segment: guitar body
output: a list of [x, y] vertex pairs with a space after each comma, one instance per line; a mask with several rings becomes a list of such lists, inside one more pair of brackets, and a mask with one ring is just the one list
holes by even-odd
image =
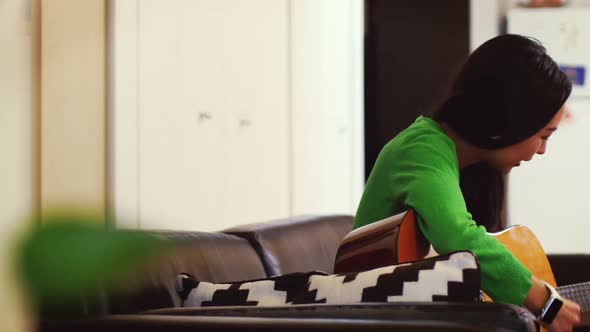
[[411, 210], [386, 219], [372, 223], [352, 231], [342, 241], [337, 252], [334, 269], [334, 273], [341, 273], [365, 271], [375, 268], [421, 259], [427, 255], [429, 248], [429, 242], [417, 231], [416, 214]]
[[[418, 225], [416, 215], [413, 209], [409, 211], [365, 226], [357, 229], [348, 234], [342, 241], [337, 253], [335, 263], [335, 273], [357, 272], [394, 264], [409, 262], [425, 258], [430, 249], [430, 245], [421, 232]], [[513, 226], [503, 231], [489, 234], [507, 247], [519, 261], [523, 263], [534, 275], [556, 287], [556, 282], [550, 264], [540, 243], [534, 234], [526, 226]]]
[[557, 287], [555, 278], [545, 252], [541, 244], [531, 230], [525, 226], [518, 225], [497, 233], [489, 234], [497, 239], [512, 252], [515, 257], [521, 262], [537, 277], [547, 282], [553, 286]]

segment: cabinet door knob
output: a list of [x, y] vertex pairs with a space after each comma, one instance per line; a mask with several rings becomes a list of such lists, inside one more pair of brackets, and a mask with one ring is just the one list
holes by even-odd
[[199, 112], [198, 115], [198, 120], [201, 122], [208, 120], [210, 120], [212, 117], [210, 113], [206, 112]]
[[248, 119], [240, 119], [239, 122], [239, 127], [250, 127], [251, 125], [251, 121]]

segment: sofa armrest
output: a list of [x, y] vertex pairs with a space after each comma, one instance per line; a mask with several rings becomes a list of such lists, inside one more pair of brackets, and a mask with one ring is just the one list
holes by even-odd
[[144, 313], [147, 315], [197, 317], [201, 316], [214, 317], [246, 317], [269, 318], [322, 319], [345, 320], [373, 320], [387, 322], [419, 322], [444, 325], [449, 323], [459, 325], [476, 330], [493, 331], [536, 331], [534, 318], [528, 310], [512, 305], [492, 303], [408, 302], [403, 303], [375, 303], [340, 305], [317, 304], [309, 305], [298, 305], [274, 307], [224, 307], [174, 308], [155, 310]]
[[458, 331], [514, 331], [531, 332], [536, 330], [532, 315], [526, 310], [516, 306], [491, 303], [444, 303], [418, 302], [416, 303], [381, 303], [342, 305], [330, 305], [320, 304], [257, 308], [259, 307], [174, 308], [154, 310], [142, 314], [124, 315], [110, 315], [96, 318], [76, 319], [44, 320], [39, 327], [40, 331], [57, 331], [61, 332], [78, 331], [106, 331], [110, 332], [129, 331], [154, 332], [169, 331], [173, 332], [186, 331], [272, 331], [280, 330], [289, 331], [363, 331], [363, 332], [400, 330], [405, 331], [431, 331], [435, 332]]
[[98, 319], [94, 319], [62, 321], [46, 321], [40, 327], [40, 331], [57, 331], [61, 332], [80, 331], [96, 332], [100, 331], [117, 332], [179, 332], [234, 331], [238, 332], [249, 331], [263, 332], [268, 331], [301, 331], [310, 332], [314, 331], [323, 332], [361, 331], [372, 332], [406, 331], [413, 332], [476, 332], [491, 331], [463, 324], [451, 322], [438, 322], [426, 320], [408, 320], [358, 319], [327, 318], [251, 317], [190, 316], [153, 315], [113, 315]]

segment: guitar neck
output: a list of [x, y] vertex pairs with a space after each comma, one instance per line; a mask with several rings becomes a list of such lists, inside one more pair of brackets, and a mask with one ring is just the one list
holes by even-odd
[[557, 288], [558, 293], [563, 297], [579, 304], [582, 312], [590, 311], [590, 282], [582, 282], [584, 283], [570, 284], [572, 285], [561, 286]]

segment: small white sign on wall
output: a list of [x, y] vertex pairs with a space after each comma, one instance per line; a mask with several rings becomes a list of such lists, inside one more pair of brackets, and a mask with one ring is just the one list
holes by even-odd
[[590, 86], [587, 75], [590, 68], [590, 43], [587, 42], [590, 37], [590, 7], [572, 6], [561, 8], [513, 8], [508, 11], [508, 32], [529, 36], [537, 39], [547, 48], [548, 52], [570, 78], [573, 84], [572, 97], [590, 97]]

